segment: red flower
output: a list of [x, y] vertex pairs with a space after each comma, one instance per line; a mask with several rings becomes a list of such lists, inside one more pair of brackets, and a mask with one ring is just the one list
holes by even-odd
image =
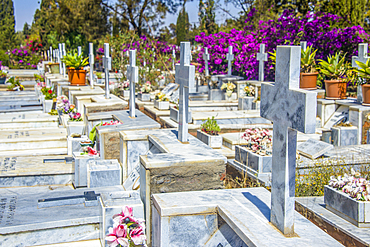
[[50, 94], [54, 93], [53, 92], [53, 91], [49, 89], [48, 92]]

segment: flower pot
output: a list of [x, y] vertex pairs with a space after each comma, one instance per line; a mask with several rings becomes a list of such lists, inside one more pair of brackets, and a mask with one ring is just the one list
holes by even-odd
[[0, 84], [5, 84], [6, 78], [7, 77], [0, 77]]
[[49, 113], [51, 111], [53, 103], [53, 100], [44, 100], [43, 103], [43, 109], [44, 113]]
[[158, 109], [159, 110], [168, 110], [169, 108], [169, 101], [162, 101], [154, 100], [154, 107]]
[[75, 134], [79, 134], [81, 135], [83, 134], [85, 125], [84, 126], [84, 121], [72, 121], [68, 120], [67, 132], [69, 136], [75, 133]]
[[222, 90], [218, 89], [210, 89], [209, 92], [208, 96], [208, 100], [222, 100], [223, 98], [223, 94]]
[[240, 97], [238, 100], [238, 110], [253, 110], [253, 105], [255, 108], [255, 104], [253, 104], [253, 101], [256, 99], [252, 96], [246, 96], [244, 97]]
[[312, 90], [317, 88], [317, 82], [318, 72], [314, 72], [316, 73], [300, 73], [300, 87], [301, 89]]
[[222, 146], [222, 140], [223, 140], [222, 136], [218, 135], [210, 135], [200, 130], [197, 130], [197, 138], [212, 148], [221, 148]]
[[362, 87], [362, 91], [363, 101], [362, 105], [364, 105], [369, 106], [370, 104], [370, 84], [363, 84]]
[[150, 102], [150, 94], [148, 93], [141, 93], [141, 91], [138, 95], [140, 100], [144, 102]]
[[122, 90], [122, 96], [126, 98], [129, 98], [130, 96], [130, 90]]
[[223, 100], [230, 101], [238, 100], [237, 99], [237, 93], [232, 93], [230, 94], [226, 92], [224, 92], [223, 96]]
[[98, 78], [97, 80], [97, 84], [101, 85], [105, 83], [105, 79], [101, 78], [101, 79]]
[[326, 99], [346, 99], [346, 96], [347, 84], [341, 80], [325, 80]]
[[88, 73], [84, 70], [79, 70], [71, 69], [70, 67], [69, 71], [70, 75], [70, 81], [71, 85], [85, 85], [86, 83], [86, 73]]

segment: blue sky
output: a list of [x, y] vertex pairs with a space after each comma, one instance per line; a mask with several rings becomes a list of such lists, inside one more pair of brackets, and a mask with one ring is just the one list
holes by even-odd
[[[41, 0], [17, 0], [13, 0], [15, 9], [16, 30], [23, 30], [24, 23], [26, 22], [31, 25], [35, 11], [39, 6], [39, 1], [41, 2]], [[198, 20], [198, 9], [199, 1], [194, 1], [186, 3], [186, 8], [189, 15], [189, 21], [192, 23], [196, 23]], [[226, 14], [220, 11], [216, 12], [216, 21], [218, 24], [224, 22], [226, 18]], [[177, 15], [167, 15], [166, 20], [166, 25], [169, 25], [171, 23], [176, 23]], [[224, 4], [224, 8], [230, 10], [233, 15], [237, 15], [238, 11], [235, 7], [231, 5], [225, 6]], [[221, 3], [224, 0], [220, 0]], [[197, 11], [191, 11], [195, 9]]]

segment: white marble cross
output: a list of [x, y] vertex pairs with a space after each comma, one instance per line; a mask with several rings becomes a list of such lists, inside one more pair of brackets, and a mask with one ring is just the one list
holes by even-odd
[[205, 62], [205, 76], [209, 76], [209, 74], [208, 61], [210, 60], [210, 56], [208, 52], [208, 48], [206, 47], [205, 46], [203, 55], [203, 59]]
[[233, 47], [231, 46], [229, 46], [228, 49], [228, 53], [226, 57], [226, 58], [228, 61], [228, 75], [231, 76], [232, 74], [232, 62], [234, 59], [233, 51]]
[[368, 55], [368, 44], [366, 43], [360, 43], [358, 49], [358, 56], [352, 56], [352, 67], [359, 68], [361, 68], [357, 65], [356, 61], [360, 61], [361, 62], [366, 63], [366, 62], [370, 57]]
[[53, 54], [53, 50], [51, 46], [49, 49], [49, 56], [50, 54], [49, 58], [50, 62], [53, 62], [53, 57], [52, 56]]
[[153, 60], [152, 67], [154, 70], [155, 64], [154, 66], [155, 62], [155, 50], [156, 49], [152, 48], [153, 54]]
[[305, 51], [306, 51], [307, 47], [307, 42], [305, 41], [301, 41], [300, 44], [302, 50]]
[[[66, 52], [65, 43], [63, 43], [61, 44], [62, 50], [62, 57], [66, 56]], [[63, 73], [63, 77], [67, 76], [66, 75], [66, 65], [63, 61], [63, 69], [62, 67]]]
[[299, 89], [300, 67], [300, 58], [301, 51], [300, 46], [278, 46], [276, 54], [276, 66], [275, 85], [261, 82], [261, 99], [260, 116], [273, 122], [272, 174], [271, 199], [271, 222], [284, 234], [294, 234], [295, 177], [296, 159], [297, 130], [304, 133], [315, 133], [316, 119], [316, 93], [311, 91]]
[[175, 81], [180, 85], [179, 108], [178, 136], [179, 141], [184, 143], [188, 142], [188, 114], [189, 92], [189, 85], [194, 85], [195, 79], [195, 66], [190, 64], [191, 59], [190, 42], [181, 42], [180, 49], [180, 64], [176, 64]]
[[90, 71], [89, 75], [90, 73], [90, 85], [93, 90], [94, 87], [94, 79], [93, 75], [94, 69], [94, 58], [93, 43], [89, 43], [89, 59]]
[[258, 54], [257, 52], [257, 59], [259, 62], [259, 73], [258, 80], [261, 81], [259, 82], [264, 81], [264, 62], [267, 61], [268, 57], [267, 53], [265, 53], [265, 44], [260, 44], [260, 50]]
[[79, 57], [82, 53], [82, 49], [81, 46], [78, 46], [78, 55]]
[[48, 60], [49, 61], [51, 62], [50, 51], [51, 50], [47, 50], [47, 54]]
[[173, 49], [172, 52], [172, 67], [175, 72], [175, 64], [176, 60], [175, 62], [176, 58], [175, 49]]
[[111, 69], [111, 58], [109, 55], [109, 43], [104, 43], [104, 51], [103, 62], [103, 66], [105, 73], [105, 97], [106, 99], [110, 99], [109, 82], [109, 72]]
[[129, 109], [129, 114], [131, 118], [135, 118], [136, 117], [135, 112], [135, 83], [138, 83], [138, 68], [136, 65], [136, 50], [130, 50], [129, 65], [127, 65], [127, 78], [130, 82], [130, 90]]
[[61, 76], [63, 73], [63, 68], [62, 57], [63, 59], [62, 44], [60, 43], [58, 44], [59, 52], [59, 60], [58, 58], [59, 64], [59, 70]]

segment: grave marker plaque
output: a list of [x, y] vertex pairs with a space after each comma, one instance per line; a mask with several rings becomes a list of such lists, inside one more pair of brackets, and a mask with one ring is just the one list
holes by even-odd
[[311, 159], [315, 159], [321, 156], [329, 150], [333, 148], [333, 145], [329, 144], [325, 142], [320, 141], [313, 139], [308, 139], [307, 141], [302, 143], [298, 145], [297, 149], [300, 154], [306, 157]]

